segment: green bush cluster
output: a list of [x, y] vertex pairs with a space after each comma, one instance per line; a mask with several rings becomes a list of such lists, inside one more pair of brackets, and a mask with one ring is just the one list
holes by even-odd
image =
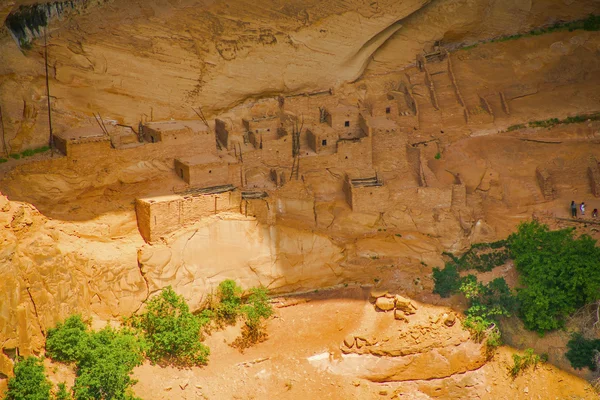
[[508, 261], [510, 255], [506, 245], [506, 241], [502, 240], [490, 243], [479, 243], [473, 244], [469, 250], [459, 257], [446, 252], [442, 253], [451, 259], [445, 266], [452, 265], [459, 271], [465, 271], [474, 269], [481, 272], [485, 272], [490, 271], [494, 268], [502, 265]]
[[[132, 368], [141, 364], [145, 357], [154, 362], [186, 367], [204, 365], [208, 362], [209, 348], [202, 343], [203, 333], [206, 327], [213, 322], [220, 326], [226, 323], [234, 323], [243, 316], [245, 324], [240, 338], [233, 343], [241, 349], [245, 348], [266, 338], [264, 322], [274, 312], [269, 302], [267, 288], [251, 288], [246, 299], [242, 297], [243, 290], [232, 280], [225, 280], [218, 286], [216, 302], [196, 315], [190, 312], [189, 307], [182, 296], [176, 294], [170, 286], [148, 301], [145, 311], [124, 320], [126, 327], [118, 330], [110, 327], [97, 331], [92, 331], [79, 314], [71, 316], [48, 331], [46, 343], [46, 354], [55, 361], [74, 364], [77, 378], [70, 394], [62, 383], [58, 388], [53, 399], [93, 400], [97, 399], [134, 400], [131, 387], [136, 382], [131, 378]], [[34, 357], [29, 357], [15, 365], [15, 377], [9, 381], [8, 399], [20, 399], [50, 400], [51, 384], [47, 381], [41, 361]]]
[[145, 312], [134, 316], [127, 321], [129, 325], [139, 330], [142, 334], [147, 344], [146, 356], [153, 362], [171, 364], [179, 366], [197, 366], [207, 364], [210, 349], [202, 343], [202, 327], [206, 324], [206, 320], [191, 313], [188, 306], [183, 297], [176, 294], [170, 285], [149, 301]]
[[581, 369], [586, 367], [593, 371], [597, 370], [598, 366], [597, 358], [600, 351], [600, 339], [587, 339], [580, 333], [574, 333], [567, 345], [568, 351], [565, 355], [570, 362], [572, 367], [576, 369]]
[[130, 376], [134, 367], [142, 363], [145, 344], [131, 331], [124, 329], [118, 330], [108, 327], [98, 331], [92, 331], [79, 315], [74, 315], [48, 331], [46, 346], [47, 355], [54, 360], [64, 362], [71, 362], [75, 363], [77, 375], [73, 389], [73, 395], [76, 400], [103, 399], [129, 400], [134, 399], [130, 388], [135, 382]]
[[520, 373], [524, 371], [530, 367], [536, 368], [537, 364], [546, 362], [548, 358], [547, 354], [543, 354], [540, 356], [534, 353], [534, 349], [529, 348], [524, 351], [523, 357], [517, 354], [513, 354], [513, 365], [509, 369], [509, 374], [513, 379], [517, 377]]
[[511, 256], [520, 275], [520, 286], [518, 290], [519, 314], [527, 328], [542, 333], [563, 327], [565, 318], [584, 305], [600, 299], [600, 249], [596, 247], [596, 241], [586, 235], [575, 239], [573, 229], [565, 229], [552, 231], [545, 225], [535, 221], [521, 224], [517, 232], [509, 236], [508, 240]]
[[14, 367], [14, 372], [15, 376], [8, 381], [8, 389], [5, 400], [47, 400], [51, 398], [51, 390], [52, 386], [45, 374], [44, 366], [41, 359], [31, 356], [17, 362]]

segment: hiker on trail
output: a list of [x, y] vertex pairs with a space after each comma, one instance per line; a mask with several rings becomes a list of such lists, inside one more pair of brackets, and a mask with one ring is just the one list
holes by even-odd
[[592, 213], [592, 217], [595, 218], [597, 218], [598, 214], [598, 209], [594, 209]]
[[577, 206], [575, 202], [573, 200], [571, 203], [571, 210], [572, 218], [577, 218]]
[[585, 214], [585, 204], [583, 201], [580, 205], [580, 207], [581, 215], [584, 216]]

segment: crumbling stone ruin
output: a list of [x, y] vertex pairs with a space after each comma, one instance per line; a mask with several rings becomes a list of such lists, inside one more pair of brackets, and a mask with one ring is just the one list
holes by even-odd
[[554, 189], [550, 173], [546, 168], [538, 166], [536, 169], [536, 179], [545, 200], [554, 200]]
[[587, 172], [590, 183], [591, 190], [592, 194], [596, 197], [600, 197], [600, 169], [598, 165], [598, 162], [595, 157], [590, 157], [588, 164]]

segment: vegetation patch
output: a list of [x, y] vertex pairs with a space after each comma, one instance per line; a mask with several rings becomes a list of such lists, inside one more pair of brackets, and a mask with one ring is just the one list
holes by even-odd
[[203, 365], [207, 363], [210, 350], [201, 342], [202, 336], [202, 328], [208, 321], [191, 313], [188, 306], [183, 297], [176, 294], [170, 285], [161, 291], [160, 295], [153, 297], [147, 304], [146, 310], [143, 314], [135, 315], [128, 320], [129, 325], [139, 330], [142, 334], [147, 346], [146, 355], [152, 362], [186, 367]]
[[117, 330], [109, 327], [99, 331], [92, 331], [78, 314], [70, 317], [63, 323], [48, 331], [46, 346], [47, 353], [53, 360], [71, 363], [75, 363], [77, 377], [73, 389], [73, 396], [76, 400], [93, 399], [106, 399], [129, 400], [135, 399], [131, 391], [131, 387], [135, 382], [131, 377], [131, 373], [134, 367], [142, 364], [146, 343], [133, 332], [126, 329]]
[[470, 275], [462, 279], [460, 290], [469, 301], [469, 307], [465, 312], [466, 318], [464, 322], [464, 326], [471, 331], [475, 339], [480, 342], [486, 339], [486, 345], [491, 348], [501, 345], [501, 334], [498, 326], [500, 317], [509, 317], [516, 307], [516, 302], [513, 294], [503, 278], [497, 278], [486, 285], [478, 282], [475, 276]]
[[269, 302], [267, 289], [260, 287], [250, 289], [250, 294], [245, 303], [241, 308], [245, 321], [241, 336], [234, 342], [234, 346], [242, 350], [267, 339], [267, 335], [264, 321], [270, 317], [273, 313], [273, 309]]
[[543, 354], [540, 356], [534, 353], [534, 349], [529, 348], [525, 350], [523, 357], [517, 354], [513, 354], [513, 365], [509, 369], [509, 374], [513, 379], [526, 370], [531, 367], [535, 370], [538, 364], [546, 362], [548, 358], [547, 354]]
[[534, 330], [540, 333], [564, 327], [565, 318], [581, 307], [600, 299], [600, 250], [596, 245], [596, 241], [586, 235], [575, 238], [573, 229], [564, 229], [552, 231], [545, 225], [534, 221], [521, 224], [517, 232], [509, 236], [508, 240], [511, 256], [520, 275], [520, 286], [518, 290], [519, 314], [527, 329]]
[[544, 120], [537, 120], [531, 121], [525, 124], [517, 124], [509, 126], [504, 132], [509, 132], [517, 130], [524, 129], [527, 127], [534, 128], [551, 128], [558, 125], [565, 124], [581, 123], [589, 121], [595, 121], [600, 120], [600, 113], [594, 113], [590, 114], [582, 114], [561, 119], [557, 118], [552, 118]]
[[433, 277], [435, 285], [434, 288], [433, 293], [439, 294], [441, 297], [446, 298], [458, 292], [461, 284], [461, 280], [457, 266], [453, 263], [447, 263], [444, 269], [440, 269], [434, 266], [433, 271]]
[[581, 369], [586, 367], [595, 372], [600, 366], [600, 339], [587, 339], [580, 333], [574, 333], [567, 345], [568, 351], [565, 355], [570, 362], [572, 367], [576, 369]]
[[26, 399], [39, 400], [46, 400], [51, 398], [50, 393], [52, 386], [48, 379], [46, 378], [44, 366], [41, 359], [31, 356], [16, 362], [14, 369], [15, 376], [8, 381], [8, 390], [5, 394], [5, 400], [22, 400]]
[[474, 48], [483, 43], [488, 43], [503, 42], [520, 39], [520, 38], [527, 37], [537, 36], [549, 33], [561, 31], [567, 31], [571, 32], [577, 30], [596, 31], [600, 30], [600, 15], [596, 15], [590, 14], [587, 18], [574, 21], [559, 21], [551, 25], [548, 25], [536, 28], [528, 32], [509, 35], [505, 35], [473, 44], [461, 47], [459, 50], [466, 50]]

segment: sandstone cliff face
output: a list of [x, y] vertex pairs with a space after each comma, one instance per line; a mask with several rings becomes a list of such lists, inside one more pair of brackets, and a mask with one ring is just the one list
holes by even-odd
[[[51, 21], [49, 32], [50, 85], [55, 128], [58, 132], [71, 126], [94, 123], [90, 115], [97, 111], [105, 118], [135, 125], [141, 120], [196, 117], [191, 108], [200, 106], [209, 114], [226, 109], [247, 99], [271, 95], [325, 90], [359, 78], [365, 68], [374, 73], [388, 72], [413, 61], [415, 54], [440, 39], [446, 42], [470, 41], [525, 29], [557, 19], [576, 19], [586, 15], [598, 5], [596, 0], [579, 1], [576, 8], [567, 0], [545, 1], [452, 0], [360, 1], [262, 1], [258, 4], [244, 1], [202, 1], [182, 0], [174, 2], [153, 0], [140, 3], [110, 1], [87, 9], [81, 14]], [[0, 98], [8, 143], [14, 151], [44, 145], [47, 141], [47, 113], [42, 40], [37, 40], [32, 50], [21, 52], [4, 27], [0, 32]], [[10, 0], [1, 8], [0, 17], [17, 6]]]

